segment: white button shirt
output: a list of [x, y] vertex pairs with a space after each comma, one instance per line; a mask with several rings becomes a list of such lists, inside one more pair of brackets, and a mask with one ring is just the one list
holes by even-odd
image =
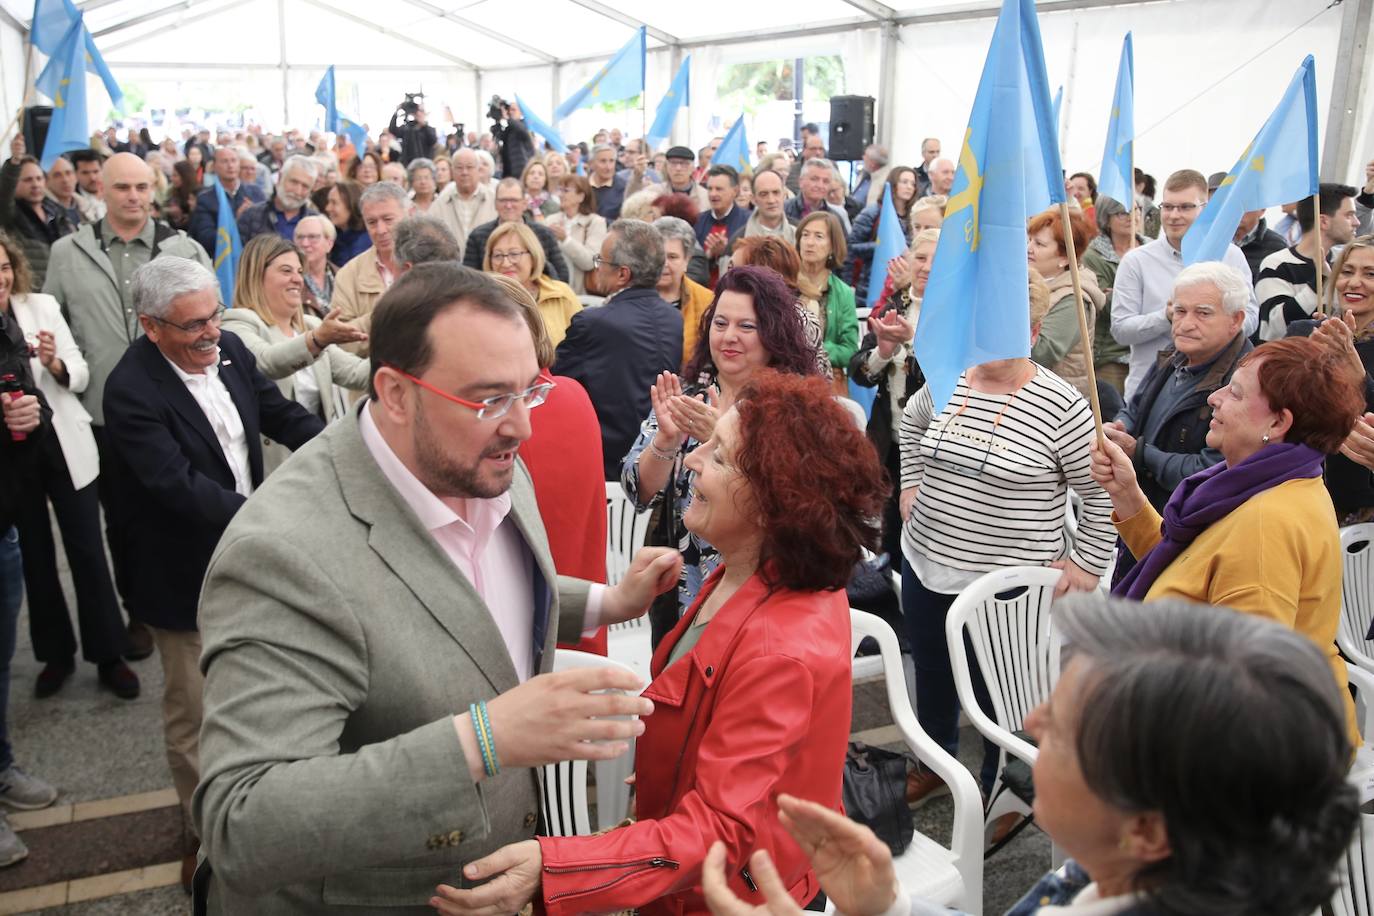
[[219, 376], [219, 359], [201, 374], [188, 374], [169, 359], [168, 363], [184, 384], [210, 423], [235, 480], [235, 491], [245, 497], [251, 496], [253, 489], [248, 448], [243, 422], [228, 390]]

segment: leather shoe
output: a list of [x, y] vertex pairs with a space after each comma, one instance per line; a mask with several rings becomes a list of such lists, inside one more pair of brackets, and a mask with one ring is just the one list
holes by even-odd
[[138, 697], [140, 693], [140, 682], [136, 674], [121, 660], [110, 662], [98, 665], [98, 675], [100, 683], [121, 699], [133, 699]]
[[151, 656], [154, 650], [154, 643], [151, 633], [145, 624], [136, 620], [130, 620], [127, 630], [128, 640], [128, 649], [123, 656], [127, 661], [141, 661]]
[[42, 670], [37, 677], [35, 685], [35, 697], [39, 699], [49, 697], [58, 692], [74, 671], [74, 663], [65, 663], [49, 662]]
[[192, 894], [193, 890], [193, 881], [197, 865], [197, 855], [195, 852], [183, 855], [181, 862], [180, 882], [183, 890], [188, 896]]
[[950, 794], [950, 790], [943, 780], [934, 772], [919, 766], [907, 773], [906, 788], [906, 801], [911, 808], [920, 808], [933, 799], [941, 796]]

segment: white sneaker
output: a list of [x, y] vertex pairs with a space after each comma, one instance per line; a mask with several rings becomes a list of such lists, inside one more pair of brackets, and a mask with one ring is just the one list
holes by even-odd
[[19, 862], [26, 858], [29, 853], [28, 849], [9, 824], [4, 814], [0, 812], [0, 867], [10, 866]]
[[58, 793], [53, 786], [38, 778], [25, 773], [16, 766], [12, 765], [7, 769], [0, 772], [0, 803], [17, 810], [33, 810], [47, 807], [55, 801]]

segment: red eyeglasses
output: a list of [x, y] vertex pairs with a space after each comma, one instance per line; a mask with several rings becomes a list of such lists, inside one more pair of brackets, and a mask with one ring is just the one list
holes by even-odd
[[390, 366], [394, 371], [423, 388], [443, 398], [476, 411], [478, 419], [497, 419], [506, 415], [517, 400], [522, 401], [528, 409], [532, 409], [544, 403], [549, 393], [556, 385], [547, 373], [541, 372], [537, 383], [522, 391], [492, 396], [479, 401], [470, 401], [444, 391], [417, 377], [394, 366]]

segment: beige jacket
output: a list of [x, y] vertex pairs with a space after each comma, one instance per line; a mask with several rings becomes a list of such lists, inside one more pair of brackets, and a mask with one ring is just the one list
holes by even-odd
[[450, 182], [440, 193], [428, 210], [428, 214], [440, 218], [454, 234], [460, 251], [465, 251], [468, 237], [474, 228], [497, 218], [494, 190], [489, 186], [479, 184], [472, 197], [465, 201], [459, 197], [456, 183]]
[[[349, 261], [336, 275], [334, 292], [329, 306], [341, 309], [341, 320], [355, 324], [364, 331], [370, 331], [370, 318], [377, 301], [386, 290], [378, 266], [378, 260], [375, 248], [370, 248]], [[342, 345], [344, 349], [360, 357], [366, 357], [369, 351], [367, 340], [356, 343]]]

